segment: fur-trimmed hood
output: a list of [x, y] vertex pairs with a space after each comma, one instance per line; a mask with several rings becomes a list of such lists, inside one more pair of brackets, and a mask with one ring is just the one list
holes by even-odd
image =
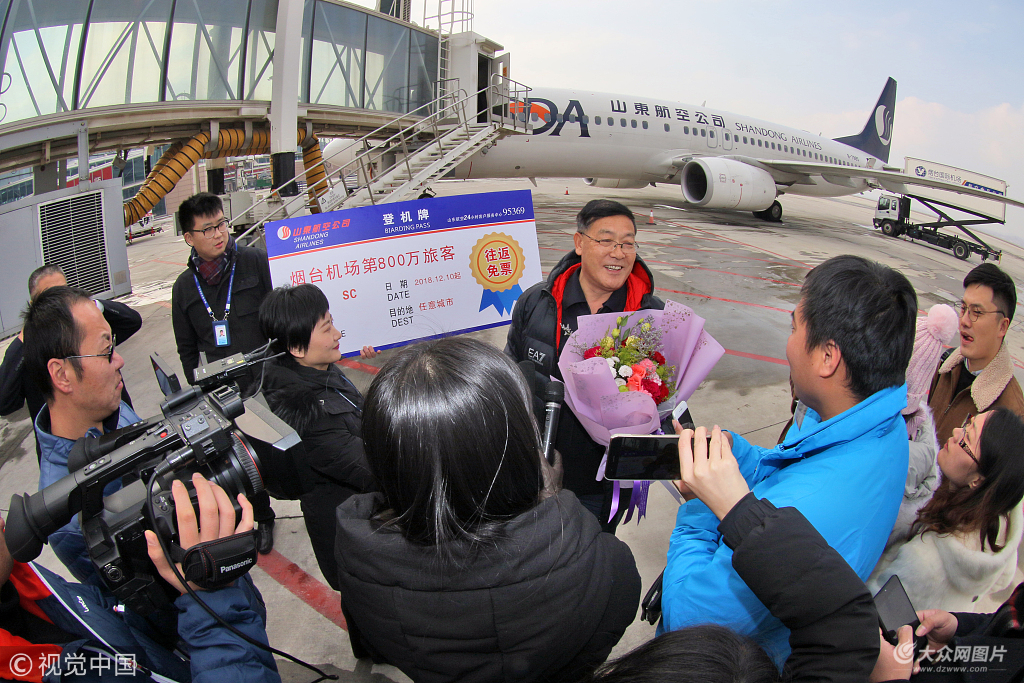
[[[1005, 341], [993, 359], [974, 380], [970, 389], [971, 396], [979, 412], [985, 412], [1000, 397], [1013, 376], [1012, 365], [1009, 351]], [[963, 364], [964, 358], [960, 349], [956, 348], [941, 365], [938, 371], [940, 375], [949, 373], [959, 364]]]

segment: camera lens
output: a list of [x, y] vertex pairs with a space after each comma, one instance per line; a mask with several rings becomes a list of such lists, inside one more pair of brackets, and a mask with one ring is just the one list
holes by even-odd
[[223, 458], [212, 464], [209, 479], [220, 486], [232, 497], [240, 493], [250, 497], [264, 490], [264, 486], [259, 457], [245, 436], [236, 431], [231, 431], [232, 450]]

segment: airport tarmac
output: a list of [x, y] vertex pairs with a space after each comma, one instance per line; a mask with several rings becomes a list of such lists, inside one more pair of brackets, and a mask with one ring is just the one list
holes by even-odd
[[[766, 447], [774, 445], [789, 415], [790, 395], [785, 347], [802, 280], [810, 268], [832, 256], [847, 253], [872, 258], [902, 271], [916, 288], [922, 311], [937, 303], [952, 303], [960, 297], [962, 277], [981, 260], [976, 256], [965, 262], [934, 246], [886, 237], [871, 227], [875, 201], [858, 197], [827, 199], [786, 196], [781, 199], [785, 212], [782, 224], [767, 223], [744, 213], [682, 210], [678, 185], [636, 190], [610, 190], [587, 187], [581, 181], [538, 180], [539, 188], [524, 180], [440, 182], [434, 189], [443, 195], [518, 189], [533, 190], [540, 253], [544, 275], [572, 245], [575, 212], [589, 199], [604, 197], [620, 200], [637, 212], [639, 252], [654, 273], [657, 295], [689, 305], [707, 321], [705, 327], [728, 351], [689, 402], [696, 423], [727, 427]], [[328, 588], [314, 560], [297, 502], [277, 501], [276, 549], [251, 571], [267, 602], [271, 645], [340, 675], [342, 681], [408, 681], [406, 676], [391, 666], [373, 666], [352, 656], [336, 594]], [[155, 351], [179, 369], [170, 320], [171, 284], [184, 267], [189, 248], [165, 220], [165, 232], [136, 240], [128, 249], [133, 294], [121, 299], [143, 314], [143, 328], [117, 349], [125, 358], [124, 379], [140, 416], [156, 415], [161, 397], [148, 358]], [[677, 506], [665, 490], [654, 485], [645, 519], [620, 526], [617, 535], [632, 547], [646, 590], [662, 569]], [[9, 420], [0, 420], [0, 507], [5, 515], [10, 494], [37, 490], [38, 470], [27, 412], [23, 409]], [[989, 245], [1005, 250], [1000, 265], [1019, 283], [1024, 283], [1024, 250], [994, 238]], [[346, 363], [346, 374], [365, 392], [375, 369], [389, 358], [387, 352], [372, 361]], [[621, 654], [654, 636], [654, 627], [637, 620], [612, 654]], [[1024, 337], [1019, 319], [1006, 336], [1019, 380], [1024, 369]], [[311, 681], [317, 676], [282, 660], [282, 675], [286, 681]], [[507, 327], [476, 334], [501, 347]], [[67, 575], [47, 547], [39, 562]], [[336, 320], [363, 313], [352, 310], [332, 310]], [[978, 602], [979, 611], [993, 606], [992, 599]], [[653, 207], [656, 225], [647, 225]]]

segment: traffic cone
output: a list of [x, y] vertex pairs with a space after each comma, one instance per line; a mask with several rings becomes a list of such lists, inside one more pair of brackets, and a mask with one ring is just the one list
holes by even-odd
[[566, 187], [565, 195], [569, 195], [568, 188]]
[[653, 208], [651, 208], [649, 216], [648, 225], [656, 225], [656, 221], [655, 223]]

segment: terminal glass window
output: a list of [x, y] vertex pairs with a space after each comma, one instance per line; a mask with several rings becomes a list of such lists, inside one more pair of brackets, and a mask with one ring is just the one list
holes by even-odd
[[434, 98], [434, 91], [437, 75], [437, 58], [438, 46], [437, 39], [433, 37], [415, 30], [410, 30], [409, 77], [409, 94], [408, 111], [412, 112], [422, 107], [416, 113], [423, 116], [428, 113], [425, 105], [431, 102]]
[[159, 76], [162, 70], [165, 39], [172, 6], [171, 0], [154, 0], [150, 2], [93, 2], [83, 56], [76, 108], [160, 101]]
[[408, 63], [406, 56], [408, 50], [410, 29], [395, 22], [372, 16], [367, 16], [367, 30], [365, 64], [364, 108], [396, 112], [406, 112], [408, 107]]
[[36, 116], [69, 111], [72, 107], [76, 67], [89, 2], [83, 0], [60, 2], [49, 0], [25, 0], [10, 7], [2, 39], [2, 70], [0, 74], [0, 124]]
[[313, 24], [311, 41], [309, 102], [359, 108], [363, 107], [362, 77], [363, 73], [363, 50], [366, 39], [366, 15], [355, 10], [325, 2], [316, 2], [312, 20]]
[[270, 101], [272, 97], [273, 58], [276, 34], [277, 2], [270, 0], [251, 0], [245, 61], [245, 76], [244, 99]]
[[244, 25], [248, 9], [248, 0], [220, 0], [215, 3], [177, 2], [175, 7], [168, 63], [165, 99], [170, 100], [233, 100], [241, 98], [239, 85]]

